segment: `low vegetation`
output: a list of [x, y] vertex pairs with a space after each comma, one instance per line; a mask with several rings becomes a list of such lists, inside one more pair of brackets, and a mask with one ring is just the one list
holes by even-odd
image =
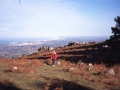
[[78, 44], [79, 43], [66, 46], [56, 48], [56, 51], [58, 55], [58, 59], [55, 67], [51, 66], [50, 53], [50, 51], [39, 51], [33, 54], [29, 55], [25, 55], [21, 57], [16, 58], [8, 59], [1, 58], [0, 61], [0, 90], [120, 90], [120, 55], [119, 57], [120, 53], [119, 43], [117, 47], [117, 48], [110, 47], [104, 45], [108, 45], [107, 42], [102, 42], [98, 43], [92, 42], [94, 43]]

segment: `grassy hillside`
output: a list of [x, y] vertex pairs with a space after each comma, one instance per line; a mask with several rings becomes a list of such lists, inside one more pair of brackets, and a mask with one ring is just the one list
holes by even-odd
[[103, 45], [109, 44], [105, 42], [100, 42], [102, 43], [91, 43], [83, 45], [79, 44], [78, 44], [69, 45], [57, 48], [56, 47], [56, 51], [58, 55], [58, 61], [60, 62], [59, 66], [56, 61], [56, 67], [51, 66], [50, 53], [50, 51], [41, 51], [34, 53], [30, 55], [20, 57], [11, 59], [0, 59], [0, 86], [0, 90], [120, 90], [120, 54], [119, 43], [117, 47], [117, 48], [110, 47], [104, 48]]

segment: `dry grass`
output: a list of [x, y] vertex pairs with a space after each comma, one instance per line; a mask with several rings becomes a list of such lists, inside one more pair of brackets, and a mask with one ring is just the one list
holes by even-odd
[[[117, 90], [119, 90], [120, 88], [120, 78], [119, 74], [120, 66], [118, 65], [116, 65], [112, 67], [115, 71], [115, 76], [112, 76], [104, 73], [105, 71], [109, 69], [110, 68], [104, 67], [106, 66], [102, 64], [96, 65], [98, 64], [94, 64], [92, 69], [89, 72], [87, 69], [89, 66], [86, 64], [80, 61], [76, 64], [70, 63], [69, 61], [59, 60], [62, 63], [59, 65], [55, 65], [57, 66], [53, 67], [50, 65], [44, 65], [45, 60], [31, 60], [23, 59], [25, 60], [16, 59], [14, 59], [9, 60], [1, 60], [0, 63], [0, 86], [1, 88], [2, 86], [3, 90], [10, 90], [6, 88], [16, 88], [13, 90], [25, 90], [23, 89], [30, 90], [69, 90], [77, 90], [81, 89], [86, 90], [103, 90], [107, 89], [111, 90], [117, 88]], [[17, 69], [12, 68], [14, 67], [17, 67]], [[97, 74], [98, 73], [100, 74]]]
[[[119, 62], [118, 57], [119, 59], [120, 50], [114, 51], [116, 50], [111, 50], [105, 49], [100, 46], [104, 44], [102, 44], [96, 45], [98, 44], [93, 44], [84, 46], [79, 45], [63, 47], [62, 49], [55, 50], [58, 54], [58, 60], [59, 60], [61, 64], [59, 65], [54, 66], [56, 67], [51, 66], [50, 53], [49, 51], [36, 52], [36, 53], [27, 56], [19, 57], [21, 58], [8, 59], [0, 58], [0, 90], [28, 90], [78, 90], [120, 90], [120, 66]], [[107, 72], [111, 69], [113, 69], [115, 73], [115, 75], [111, 75]], [[93, 65], [89, 67], [89, 63], [93, 63]]]

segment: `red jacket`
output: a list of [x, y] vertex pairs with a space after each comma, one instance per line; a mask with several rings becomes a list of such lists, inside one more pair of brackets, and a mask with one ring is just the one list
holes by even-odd
[[57, 54], [52, 52], [51, 55], [51, 59], [57, 59]]

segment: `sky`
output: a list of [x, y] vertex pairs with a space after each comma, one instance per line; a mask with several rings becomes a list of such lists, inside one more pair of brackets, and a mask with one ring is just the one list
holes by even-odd
[[7, 38], [28, 38], [45, 37], [54, 36], [52, 37], [63, 36], [111, 36], [112, 34], [111, 27], [114, 27], [116, 24], [114, 20], [115, 17], [120, 16], [120, 0], [20, 0], [20, 3], [19, 0], [0, 0], [0, 39]]

